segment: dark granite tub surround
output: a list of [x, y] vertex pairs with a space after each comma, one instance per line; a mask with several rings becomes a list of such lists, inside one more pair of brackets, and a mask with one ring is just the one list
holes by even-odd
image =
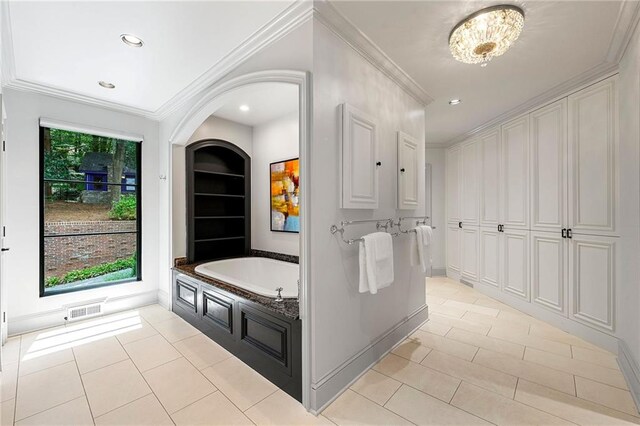
[[206, 262], [200, 262], [191, 264], [179, 262], [179, 257], [175, 262], [174, 270], [187, 275], [228, 292], [244, 298], [260, 305], [274, 312], [291, 319], [298, 319], [299, 315], [299, 304], [297, 299], [285, 299], [281, 302], [277, 302], [272, 298], [261, 296], [230, 284], [195, 273], [195, 268], [199, 265]]
[[291, 263], [299, 264], [299, 257], [294, 255], [290, 255], [274, 252], [251, 249], [251, 257], [264, 257]]

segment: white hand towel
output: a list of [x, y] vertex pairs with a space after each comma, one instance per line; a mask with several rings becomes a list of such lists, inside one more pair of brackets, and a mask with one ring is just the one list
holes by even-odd
[[422, 226], [418, 226], [415, 228], [415, 239], [417, 247], [419, 263], [422, 269], [425, 274], [432, 265], [432, 255], [431, 244], [433, 235], [432, 232], [432, 227], [424, 225]]
[[368, 291], [372, 294], [376, 294], [379, 289], [389, 286], [394, 281], [393, 258], [393, 243], [391, 234], [381, 232], [377, 232], [363, 237], [364, 241], [360, 243], [359, 263], [360, 267], [359, 292], [363, 293]]

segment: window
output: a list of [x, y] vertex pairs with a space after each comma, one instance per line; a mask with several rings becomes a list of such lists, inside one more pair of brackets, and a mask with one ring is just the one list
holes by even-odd
[[40, 227], [41, 245], [40, 267], [41, 271], [40, 295], [45, 296], [128, 282], [141, 280], [141, 143], [40, 126], [41, 223]]

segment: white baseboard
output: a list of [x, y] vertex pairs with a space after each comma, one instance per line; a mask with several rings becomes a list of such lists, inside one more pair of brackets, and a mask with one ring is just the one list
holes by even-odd
[[434, 277], [442, 276], [446, 276], [446, 268], [444, 267], [440, 268], [432, 268], [432, 272], [431, 276]]
[[162, 290], [158, 290], [158, 294], [157, 303], [165, 308], [169, 310], [171, 310], [171, 306], [172, 304], [170, 295], [166, 292]]
[[630, 350], [626, 343], [622, 340], [619, 340], [618, 359], [618, 363], [628, 385], [631, 394], [636, 405], [636, 409], [640, 412], [640, 367], [632, 355]]
[[310, 411], [317, 415], [340, 395], [364, 373], [424, 323], [428, 318], [428, 305], [424, 305], [408, 317], [400, 322], [358, 353], [328, 374], [316, 383], [312, 383], [310, 395]]
[[[60, 307], [60, 308], [43, 312], [10, 318], [8, 324], [8, 332], [9, 336], [17, 335], [66, 324], [64, 318], [67, 314], [67, 307]], [[152, 304], [158, 303], [158, 290], [130, 295], [108, 298], [104, 303], [104, 315], [111, 314]], [[83, 304], [81, 301], [73, 305], [79, 305]], [[93, 301], [88, 301], [85, 303], [90, 303]]]

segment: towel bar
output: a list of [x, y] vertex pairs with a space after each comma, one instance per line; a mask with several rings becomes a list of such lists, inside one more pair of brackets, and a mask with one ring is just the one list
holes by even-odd
[[383, 229], [387, 231], [389, 227], [393, 226], [393, 219], [389, 218], [390, 219], [380, 219], [360, 220], [340, 221], [340, 228], [336, 225], [331, 225], [330, 230], [331, 234], [339, 233], [341, 238], [344, 243], [351, 245], [357, 242], [363, 241], [363, 238], [351, 239], [345, 239], [344, 236], [345, 226], [368, 223], [376, 223], [376, 229], [378, 230]]

